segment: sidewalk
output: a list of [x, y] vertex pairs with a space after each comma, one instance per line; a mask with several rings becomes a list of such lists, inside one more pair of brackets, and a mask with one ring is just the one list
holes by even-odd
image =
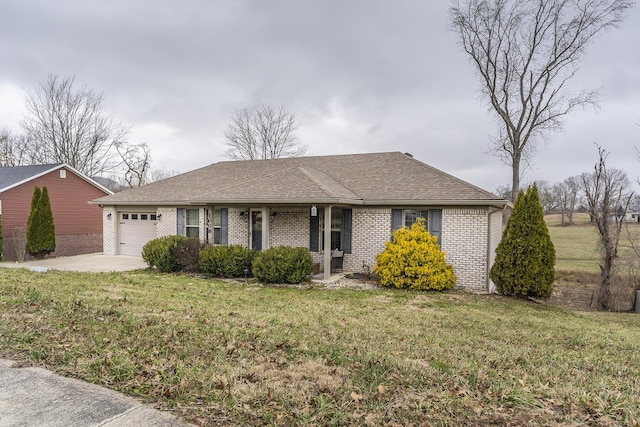
[[158, 411], [134, 399], [105, 388], [74, 379], [63, 377], [41, 368], [29, 367], [25, 368], [13, 367], [14, 362], [0, 358], [0, 427], [20, 427], [35, 426], [50, 427], [89, 426], [112, 427], [186, 427], [191, 425], [168, 413]]

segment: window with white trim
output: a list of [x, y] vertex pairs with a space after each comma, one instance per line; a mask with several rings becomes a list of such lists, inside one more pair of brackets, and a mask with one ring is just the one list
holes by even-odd
[[192, 238], [199, 238], [199, 209], [185, 209], [185, 233], [187, 237]]

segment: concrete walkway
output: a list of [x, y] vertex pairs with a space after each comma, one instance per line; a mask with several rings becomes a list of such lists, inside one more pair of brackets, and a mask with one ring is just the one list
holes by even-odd
[[27, 367], [28, 368], [13, 367], [14, 362], [0, 358], [0, 427], [24, 427], [31, 426], [54, 427], [80, 426], [123, 427], [136, 426], [147, 427], [186, 427], [191, 425], [168, 413], [158, 411], [134, 399], [105, 388], [74, 379], [63, 377], [41, 368]]
[[99, 253], [90, 254], [64, 257], [51, 258], [40, 260], [34, 260], [22, 263], [8, 262], [1, 262], [0, 267], [11, 268], [24, 268], [36, 271], [54, 270], [84, 272], [103, 272], [126, 271], [148, 268], [146, 264], [141, 257], [125, 256], [110, 256]]

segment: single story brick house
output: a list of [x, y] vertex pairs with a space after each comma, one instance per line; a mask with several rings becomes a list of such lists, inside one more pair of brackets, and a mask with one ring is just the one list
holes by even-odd
[[56, 244], [56, 249], [50, 256], [63, 256], [102, 252], [103, 215], [99, 207], [88, 203], [88, 201], [114, 193], [65, 163], [51, 164], [10, 167], [0, 167], [0, 213], [2, 217], [3, 251], [3, 259], [14, 261], [20, 258], [19, 252], [23, 251], [27, 221], [29, 216], [34, 187], [47, 187], [54, 221]]
[[358, 272], [374, 264], [376, 255], [383, 250], [394, 229], [410, 225], [419, 217], [424, 217], [432, 234], [438, 236], [440, 244], [458, 277], [457, 287], [479, 292], [492, 290], [488, 272], [494, 258], [495, 249], [502, 236], [502, 212], [510, 202], [399, 152], [380, 153], [219, 162], [196, 170], [141, 187], [127, 190], [92, 201], [103, 207], [104, 254], [140, 255], [143, 244], [156, 237], [179, 234], [197, 238], [214, 245], [238, 244], [258, 250], [281, 245], [307, 247], [327, 278], [330, 274], [331, 250], [338, 248], [343, 252], [343, 270]]

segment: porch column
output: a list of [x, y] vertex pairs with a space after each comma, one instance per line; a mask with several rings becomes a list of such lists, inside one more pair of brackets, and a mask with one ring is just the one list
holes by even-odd
[[270, 248], [270, 219], [271, 209], [262, 206], [262, 249], [265, 250]]
[[324, 210], [324, 243], [323, 247], [324, 255], [324, 268], [323, 279], [328, 281], [330, 279], [331, 271], [330, 272], [331, 266], [331, 214], [332, 206], [326, 206]]

